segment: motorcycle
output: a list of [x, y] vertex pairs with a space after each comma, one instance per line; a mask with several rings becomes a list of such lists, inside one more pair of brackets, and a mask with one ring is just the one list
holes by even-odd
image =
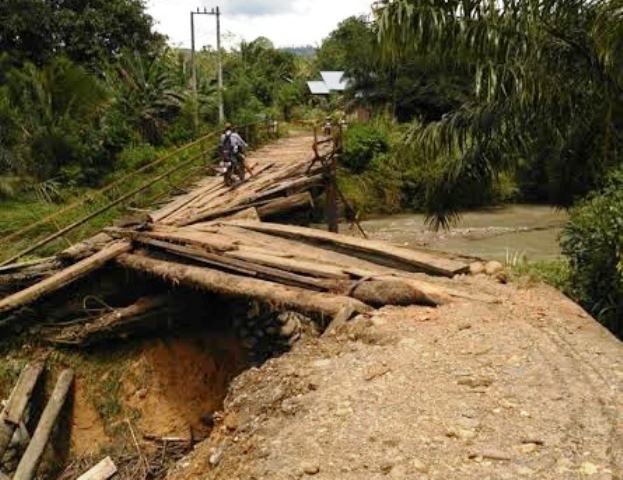
[[[245, 179], [246, 170], [244, 163], [244, 156], [236, 148], [228, 157], [224, 159], [223, 164], [224, 173], [223, 173], [225, 185], [232, 186], [238, 183], [242, 183]], [[236, 177], [237, 181], [233, 178]]]

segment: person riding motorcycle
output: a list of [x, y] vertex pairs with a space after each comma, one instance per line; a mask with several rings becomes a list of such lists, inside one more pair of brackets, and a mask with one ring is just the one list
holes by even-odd
[[231, 124], [227, 123], [224, 127], [224, 132], [221, 136], [220, 141], [220, 148], [223, 161], [221, 163], [224, 173], [225, 184], [232, 185], [232, 175], [235, 174], [241, 182], [245, 179], [245, 163], [244, 151], [248, 146], [241, 136], [236, 132]]

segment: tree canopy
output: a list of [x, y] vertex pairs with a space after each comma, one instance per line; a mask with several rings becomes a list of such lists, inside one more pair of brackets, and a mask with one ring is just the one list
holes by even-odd
[[125, 49], [146, 53], [151, 52], [164, 46], [164, 37], [157, 33], [152, 32], [153, 20], [146, 12], [143, 0], [3, 0], [0, 4], [0, 51], [7, 53], [16, 61], [29, 61], [41, 66], [55, 56], [61, 54], [78, 63], [95, 66], [104, 61], [112, 61]]
[[505, 0], [498, 2], [421, 0], [384, 0], [379, 3], [377, 13], [383, 49], [387, 58], [397, 63], [411, 55], [433, 55], [450, 60], [460, 67], [471, 68], [472, 96], [440, 121], [424, 125], [415, 125], [410, 134], [411, 144], [424, 149], [431, 158], [438, 159], [438, 182], [430, 190], [429, 212], [442, 221], [458, 210], [451, 193], [461, 182], [470, 181], [475, 185], [489, 183], [494, 176], [506, 169], [539, 168], [545, 181], [550, 201], [567, 206], [600, 184], [606, 171], [622, 161], [623, 77], [623, 2], [619, 0], [600, 1], [572, 0], [567, 1]]

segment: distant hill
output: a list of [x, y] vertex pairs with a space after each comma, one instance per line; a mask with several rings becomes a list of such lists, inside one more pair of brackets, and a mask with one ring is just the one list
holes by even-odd
[[299, 56], [306, 57], [313, 57], [316, 52], [316, 48], [310, 45], [302, 46], [284, 47], [279, 50], [292, 53]]

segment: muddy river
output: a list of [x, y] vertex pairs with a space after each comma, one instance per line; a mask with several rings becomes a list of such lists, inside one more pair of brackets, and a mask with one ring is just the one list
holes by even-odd
[[[371, 238], [385, 240], [406, 246], [421, 247], [436, 249], [453, 253], [503, 261], [520, 257], [530, 260], [540, 260], [553, 259], [561, 255], [558, 239], [567, 217], [566, 213], [546, 206], [526, 205], [513, 205], [468, 212], [464, 213], [458, 223], [449, 231], [432, 232], [426, 227], [424, 215], [415, 214], [405, 214], [366, 220], [361, 224]], [[349, 226], [344, 224], [343, 230], [348, 232]]]

